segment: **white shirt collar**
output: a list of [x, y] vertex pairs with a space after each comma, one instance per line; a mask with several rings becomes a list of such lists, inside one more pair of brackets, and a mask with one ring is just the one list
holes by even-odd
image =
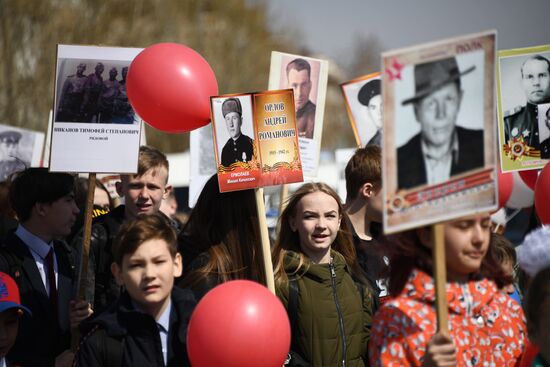
[[52, 245], [45, 242], [41, 239], [29, 231], [23, 226], [19, 224], [15, 232], [15, 233], [29, 248], [43, 259], [45, 259], [50, 250]]

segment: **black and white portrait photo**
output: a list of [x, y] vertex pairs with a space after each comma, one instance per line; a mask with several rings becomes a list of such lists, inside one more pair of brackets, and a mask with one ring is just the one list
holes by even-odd
[[55, 117], [55, 122], [78, 122], [116, 124], [133, 124], [138, 122], [133, 109], [129, 102], [126, 90], [126, 81], [129, 65], [129, 61], [101, 60], [60, 59], [59, 64], [57, 90], [56, 89], [57, 105]]
[[341, 88], [344, 96], [348, 113], [356, 139], [358, 146], [375, 145], [381, 146], [382, 140], [382, 101], [380, 73], [375, 73], [341, 84]]
[[14, 173], [25, 169], [32, 166], [39, 166], [44, 142], [44, 133], [40, 132], [17, 128], [5, 125], [0, 125], [0, 182], [5, 181]]
[[545, 104], [538, 104], [538, 124], [540, 144], [541, 158], [544, 159], [550, 159], [550, 103]]
[[543, 160], [549, 158], [548, 153], [543, 153], [542, 138], [539, 126], [542, 117], [538, 115], [538, 106], [550, 103], [550, 46], [540, 46], [531, 48], [499, 51], [499, 79], [500, 83], [499, 96], [499, 125], [500, 148], [503, 171], [510, 171], [520, 169], [528, 169], [542, 168], [546, 162]]
[[404, 68], [402, 79], [415, 89], [401, 97], [396, 90], [397, 140], [398, 187], [403, 190], [427, 184], [432, 185], [447, 181], [452, 177], [484, 166], [483, 111], [483, 51], [459, 56], [454, 56], [417, 64]]
[[226, 98], [213, 98], [212, 102], [214, 117], [215, 131], [219, 162], [226, 168], [236, 163], [246, 163], [250, 161], [254, 158], [254, 142], [252, 102], [250, 95], [243, 95]]

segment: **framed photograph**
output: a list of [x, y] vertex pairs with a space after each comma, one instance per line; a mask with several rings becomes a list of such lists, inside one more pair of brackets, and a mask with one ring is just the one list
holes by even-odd
[[546, 130], [545, 118], [538, 112], [544, 112], [548, 109], [540, 106], [550, 102], [550, 45], [498, 51], [498, 114], [499, 148], [502, 172], [538, 169], [542, 168], [550, 158], [548, 143], [542, 144]]
[[292, 89], [294, 93], [296, 120], [300, 149], [300, 153], [303, 166], [304, 175], [310, 177], [316, 176], [318, 165], [323, 125], [323, 120], [328, 78], [328, 61], [273, 51], [271, 57], [271, 63], [269, 81], [269, 90]]
[[45, 134], [42, 132], [18, 128], [12, 126], [0, 124], [0, 182], [5, 181], [15, 172], [22, 171], [29, 167], [37, 167], [41, 166], [42, 151], [43, 149]]
[[383, 175], [385, 204], [384, 213], [384, 226], [386, 233], [390, 233], [444, 221], [497, 208], [496, 169], [496, 141], [494, 123], [494, 77], [496, 32], [491, 31], [384, 53], [382, 75], [384, 140], [383, 145]]
[[341, 89], [344, 96], [347, 111], [358, 147], [363, 147], [369, 144], [381, 145], [382, 139], [382, 101], [380, 73], [373, 73], [341, 84]]
[[136, 173], [141, 132], [142, 122], [129, 103], [126, 91], [126, 76], [131, 62], [142, 49], [134, 48], [63, 45], [58, 45], [55, 84], [53, 119], [53, 128], [51, 141], [50, 166], [51, 171], [111, 173]]
[[303, 181], [303, 177], [299, 153], [295, 117], [293, 94], [292, 90], [281, 90], [256, 93], [239, 94], [211, 97], [211, 110], [214, 144], [220, 190], [224, 192]]

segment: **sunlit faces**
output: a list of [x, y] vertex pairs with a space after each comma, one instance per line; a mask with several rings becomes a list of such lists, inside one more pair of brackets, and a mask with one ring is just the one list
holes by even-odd
[[371, 120], [375, 125], [378, 130], [382, 127], [382, 100], [381, 95], [374, 95], [369, 101], [367, 108], [368, 113]]
[[299, 71], [295, 69], [291, 69], [288, 73], [288, 86], [293, 89], [294, 93], [295, 104], [296, 110], [300, 110], [309, 100], [309, 96], [312, 86], [308, 70], [304, 69]]
[[550, 81], [549, 66], [546, 61], [534, 59], [530, 59], [525, 62], [522, 68], [522, 82], [527, 99], [530, 103], [537, 104], [547, 102], [550, 98]]
[[43, 225], [49, 235], [53, 238], [63, 238], [69, 235], [80, 211], [77, 206], [75, 200], [74, 195], [72, 192], [50, 203], [36, 203], [35, 206], [39, 214], [42, 218]]
[[330, 248], [336, 237], [340, 226], [341, 215], [337, 201], [331, 196], [321, 191], [317, 191], [306, 195], [301, 198], [296, 207], [295, 216], [290, 218], [289, 224], [291, 229], [298, 232], [300, 240], [300, 247], [303, 253], [307, 256], [315, 263], [328, 263], [330, 259]]
[[22, 311], [16, 308], [12, 308], [0, 313], [0, 358], [5, 356], [14, 344], [18, 333], [19, 318], [22, 312]]
[[450, 144], [454, 130], [462, 97], [462, 93], [458, 88], [457, 83], [447, 83], [414, 104], [416, 117], [421, 126], [422, 140], [429, 146], [441, 147]]
[[225, 118], [227, 129], [231, 137], [231, 138], [236, 139], [241, 135], [241, 130], [242, 120], [241, 115], [237, 112], [230, 112], [225, 115]]
[[150, 214], [158, 212], [163, 198], [167, 196], [171, 187], [167, 186], [168, 172], [166, 168], [162, 166], [158, 166], [147, 170], [142, 176], [127, 175], [123, 175], [120, 182], [117, 182], [116, 186], [118, 194], [125, 197], [125, 213], [128, 218], [133, 218], [141, 213], [145, 213]]
[[447, 272], [449, 280], [463, 280], [467, 279], [469, 275], [479, 270], [482, 262], [488, 250], [490, 241], [490, 234], [491, 220], [490, 215], [486, 214], [467, 217], [444, 224], [444, 230]]
[[174, 278], [180, 276], [182, 272], [181, 254], [177, 253], [174, 258], [170, 253], [167, 243], [161, 239], [151, 239], [144, 242], [131, 254], [124, 255], [120, 266], [113, 262], [112, 270], [118, 284], [125, 287], [133, 301], [137, 303], [141, 309], [156, 318], [161, 315], [168, 304], [172, 288], [174, 284]]

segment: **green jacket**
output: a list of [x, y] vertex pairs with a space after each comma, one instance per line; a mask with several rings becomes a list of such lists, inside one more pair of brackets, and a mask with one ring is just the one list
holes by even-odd
[[[359, 290], [342, 255], [335, 251], [331, 251], [332, 264], [313, 264], [307, 260], [298, 273], [299, 254], [288, 250], [284, 262], [285, 272], [292, 278], [296, 278], [299, 292], [297, 305], [298, 315], [289, 315], [290, 318], [295, 317], [297, 321], [298, 335], [293, 335], [293, 350], [315, 367], [334, 366], [354, 367], [367, 365], [367, 347], [372, 319], [372, 298], [369, 286], [363, 286], [363, 300]], [[289, 285], [288, 281], [277, 283], [276, 290], [278, 296], [288, 311]], [[331, 277], [331, 266], [334, 270], [335, 278]], [[345, 346], [346, 352], [344, 357], [343, 351]]]

